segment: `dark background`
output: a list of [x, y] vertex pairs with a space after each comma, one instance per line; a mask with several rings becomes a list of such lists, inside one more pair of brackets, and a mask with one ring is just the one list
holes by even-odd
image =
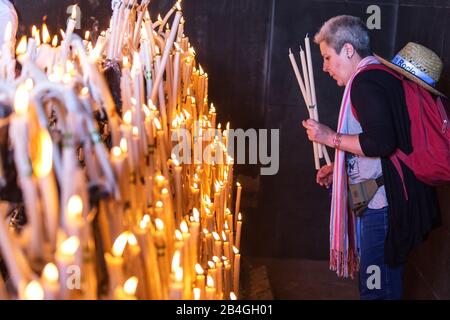
[[[222, 122], [231, 121], [232, 128], [267, 128], [280, 130], [280, 170], [276, 176], [259, 176], [259, 166], [237, 166], [236, 170], [243, 185], [243, 198], [242, 209], [245, 221], [242, 249], [244, 256], [264, 257], [284, 259], [328, 259], [328, 221], [329, 201], [327, 191], [316, 186], [311, 144], [307, 140], [300, 122], [306, 118], [306, 111], [288, 57], [289, 47], [296, 53], [306, 34], [312, 38], [324, 21], [338, 14], [356, 15], [366, 21], [369, 16], [366, 12], [367, 6], [375, 4], [381, 8], [381, 29], [371, 31], [373, 51], [389, 59], [409, 41], [418, 42], [435, 51], [443, 60], [445, 67], [439, 86], [444, 93], [450, 95], [450, 0], [395, 0], [363, 1], [310, 0], [185, 0], [182, 5], [186, 21], [185, 30], [197, 52], [199, 60], [210, 77], [210, 100], [215, 104]], [[412, 254], [407, 270], [407, 296], [417, 298], [450, 298], [450, 188], [441, 188], [439, 192], [443, 211], [444, 226], [434, 232], [427, 242]], [[15, 0], [21, 21], [21, 32], [29, 32], [31, 24], [40, 24], [44, 15], [53, 33], [64, 26], [67, 17], [66, 8], [74, 2], [63, 0]], [[334, 81], [321, 71], [322, 62], [318, 46], [312, 45], [318, 102], [321, 121], [335, 129], [342, 90]], [[95, 16], [103, 29], [108, 25], [110, 16], [110, 0], [80, 0], [84, 30], [91, 27]], [[158, 13], [165, 14], [175, 1], [153, 0], [150, 6], [152, 18], [156, 18]]]

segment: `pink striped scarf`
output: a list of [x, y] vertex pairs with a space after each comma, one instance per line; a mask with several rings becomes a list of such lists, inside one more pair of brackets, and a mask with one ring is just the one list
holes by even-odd
[[[346, 156], [346, 151], [336, 150], [334, 166], [332, 201], [330, 217], [330, 269], [336, 272], [339, 277], [349, 277], [353, 278], [355, 272], [359, 271], [359, 259], [356, 246], [356, 220], [354, 216], [348, 208], [347, 191], [347, 173], [345, 160]], [[365, 66], [379, 63], [377, 59], [373, 56], [369, 56], [360, 61], [356, 70], [346, 85], [340, 109], [337, 131], [343, 134], [348, 134], [348, 118], [351, 108], [350, 93], [353, 79]]]

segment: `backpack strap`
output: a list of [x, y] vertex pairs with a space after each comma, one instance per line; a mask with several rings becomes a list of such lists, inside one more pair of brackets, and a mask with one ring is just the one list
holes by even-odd
[[[394, 153], [389, 157], [394, 166], [401, 180], [403, 188], [405, 199], [408, 200], [408, 195], [404, 179], [404, 176], [400, 162], [400, 160], [404, 161], [407, 157], [405, 153], [398, 148], [397, 148]], [[380, 70], [385, 71], [401, 81], [402, 81], [403, 85], [405, 80], [404, 76], [392, 69], [382, 64], [370, 64], [362, 69], [361, 72], [373, 70]], [[352, 111], [356, 119], [356, 111], [351, 103]]]

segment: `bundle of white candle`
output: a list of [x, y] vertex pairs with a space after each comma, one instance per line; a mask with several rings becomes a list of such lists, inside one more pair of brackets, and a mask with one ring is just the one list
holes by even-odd
[[[0, 123], [3, 127], [9, 125], [8, 138], [13, 150], [17, 182], [22, 194], [26, 223], [19, 231], [11, 227], [5, 220], [7, 214], [20, 209], [20, 204], [0, 201], [0, 255], [7, 269], [7, 277], [0, 276], [0, 297], [14, 299], [233, 299], [239, 295], [240, 245], [242, 218], [240, 211], [241, 185], [233, 183], [233, 158], [227, 153], [229, 124], [223, 132], [219, 123], [216, 127], [216, 112], [214, 106], [208, 107], [208, 75], [197, 65], [195, 52], [184, 33], [181, 6], [178, 1], [164, 18], [153, 24], [147, 7], [150, 1], [113, 1], [113, 17], [109, 30], [101, 33], [94, 46], [87, 32], [84, 41], [74, 33], [77, 10], [75, 6], [59, 46], [57, 36], [51, 37], [45, 24], [40, 31], [34, 26], [32, 38], [23, 37], [17, 47], [17, 61], [22, 65], [21, 74], [17, 78], [10, 72], [0, 72], [0, 102], [2, 106], [13, 106], [13, 112]], [[121, 63], [120, 93], [123, 108], [117, 109], [101, 69], [106, 59]], [[2, 53], [0, 66], [15, 60], [10, 48], [6, 48], [10, 55]], [[166, 25], [174, 14], [171, 26]]]
[[[289, 57], [301, 91], [306, 106], [309, 114], [309, 118], [319, 122], [318, 108], [316, 96], [315, 86], [309, 38], [307, 34], [305, 38], [305, 42], [306, 58], [305, 53], [300, 46], [300, 59], [302, 67], [303, 79], [301, 75], [295, 58], [290, 48], [289, 50]], [[320, 170], [320, 159], [325, 158], [326, 163], [328, 166], [331, 162], [325, 145], [323, 145], [313, 142], [314, 162], [316, 170]]]

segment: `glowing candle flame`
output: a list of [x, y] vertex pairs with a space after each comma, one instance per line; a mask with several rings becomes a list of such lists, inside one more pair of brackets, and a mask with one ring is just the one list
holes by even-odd
[[134, 276], [132, 277], [130, 277], [124, 284], [124, 293], [130, 296], [134, 296], [135, 295], [138, 283], [138, 278]]
[[71, 218], [77, 218], [81, 217], [83, 208], [83, 204], [82, 200], [80, 196], [75, 194], [70, 197], [68, 201], [68, 216]]
[[44, 267], [43, 272], [43, 278], [52, 283], [58, 283], [59, 277], [59, 272], [55, 264], [51, 263], [49, 263]]
[[123, 120], [126, 125], [131, 125], [132, 121], [132, 114], [131, 110], [127, 110], [124, 114], [123, 116]]
[[112, 254], [116, 257], [121, 257], [125, 249], [125, 247], [128, 241], [128, 232], [123, 232], [118, 236], [113, 245], [112, 252]]
[[182, 282], [183, 278], [183, 269], [180, 267], [175, 270], [175, 280], [178, 282]]
[[41, 285], [38, 281], [34, 280], [30, 282], [26, 285], [25, 292], [25, 299], [28, 300], [43, 300], [44, 298], [44, 291]]
[[51, 37], [46, 24], [44, 23], [42, 26], [42, 35], [43, 43], [46, 44], [50, 43]]
[[38, 142], [35, 146], [36, 154], [33, 158], [34, 158], [32, 162], [33, 170], [38, 178], [42, 178], [48, 176], [51, 171], [53, 158], [52, 156], [53, 152], [53, 146], [51, 138], [47, 130], [41, 129], [38, 134]]
[[214, 280], [209, 274], [207, 277], [207, 287], [212, 288], [214, 287]]
[[197, 208], [193, 208], [193, 217], [195, 222], [200, 222], [200, 214]]
[[175, 272], [180, 266], [180, 259], [181, 261], [180, 255], [180, 251], [178, 250], [176, 250], [174, 254], [172, 259], [172, 263], [171, 268], [172, 272]]
[[137, 239], [134, 234], [130, 232], [128, 235], [128, 236], [127, 240], [129, 245], [132, 246], [137, 246], [138, 242], [137, 243]]
[[162, 231], [164, 228], [164, 223], [161, 219], [157, 218], [156, 220], [155, 218], [155, 224], [156, 228], [158, 231]]
[[69, 255], [70, 256], [75, 254], [79, 247], [80, 243], [79, 238], [75, 236], [72, 236], [61, 243], [60, 248], [61, 252], [65, 255]]
[[120, 149], [121, 149], [123, 153], [127, 153], [127, 140], [125, 138], [121, 138], [119, 145], [120, 143]]
[[237, 300], [237, 298], [234, 292], [230, 292], [230, 300]]
[[200, 264], [197, 263], [195, 266], [196, 273], [199, 275], [203, 275], [204, 273], [204, 271]]
[[182, 232], [183, 233], [188, 233], [189, 231], [188, 226], [186, 222], [187, 221], [182, 221], [180, 224], [180, 229]]
[[233, 251], [235, 255], [239, 254], [239, 249], [237, 247], [233, 246]]
[[18, 56], [21, 55], [25, 54], [27, 51], [27, 37], [23, 35], [16, 49], [16, 53]]
[[221, 241], [219, 234], [216, 232], [214, 232], [212, 233], [215, 240], [216, 241]]
[[156, 118], [154, 118], [154, 123], [157, 129], [157, 130], [161, 130], [162, 126], [161, 128], [161, 124], [160, 121]]
[[201, 291], [200, 288], [193, 288], [194, 300], [200, 300], [201, 295]]

